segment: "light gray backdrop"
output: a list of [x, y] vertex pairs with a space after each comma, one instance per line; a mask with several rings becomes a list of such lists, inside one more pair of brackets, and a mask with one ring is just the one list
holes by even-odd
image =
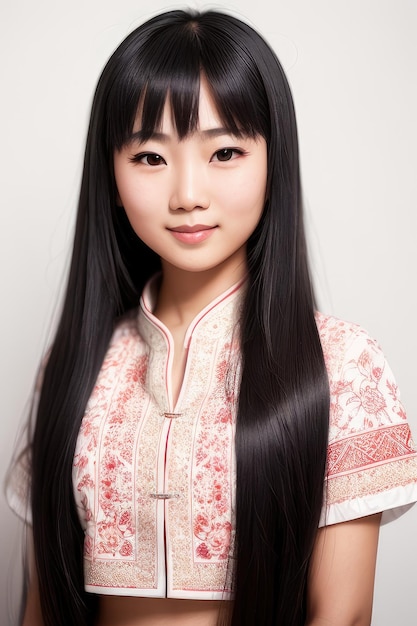
[[[416, 361], [417, 337], [415, 324], [416, 252], [417, 91], [416, 86], [417, 36], [417, 3], [413, 0], [250, 0], [212, 4], [197, 2], [181, 5], [159, 0], [72, 0], [68, 3], [57, 0], [3, 0], [0, 6], [0, 151], [1, 201], [0, 220], [1, 324], [2, 338], [0, 356], [0, 476], [2, 480], [24, 418], [37, 364], [50, 336], [68, 259], [87, 120], [93, 88], [104, 62], [120, 40], [137, 24], [162, 9], [186, 6], [225, 8], [252, 22], [269, 40], [281, 59], [292, 85], [298, 116], [305, 197], [314, 273], [322, 310], [362, 324], [381, 343], [398, 380], [414, 432], [417, 437]], [[373, 626], [411, 626], [417, 623], [416, 595], [417, 591], [417, 507], [381, 531]], [[20, 561], [21, 525], [0, 499], [0, 626], [14, 624]]]

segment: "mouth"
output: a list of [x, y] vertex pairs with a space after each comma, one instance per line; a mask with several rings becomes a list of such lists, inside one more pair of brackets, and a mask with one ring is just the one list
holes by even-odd
[[184, 244], [198, 244], [206, 240], [214, 233], [217, 228], [217, 224], [213, 226], [197, 224], [192, 226], [186, 225], [182, 225], [172, 228], [168, 228], [168, 231], [172, 233], [173, 237]]
[[216, 226], [202, 225], [199, 224], [191, 226], [187, 225], [182, 225], [177, 227], [171, 228], [167, 229], [173, 232], [184, 233], [194, 233], [202, 231], [210, 230], [216, 228]]

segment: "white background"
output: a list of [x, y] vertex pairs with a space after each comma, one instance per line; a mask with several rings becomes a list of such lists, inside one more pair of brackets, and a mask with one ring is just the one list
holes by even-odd
[[[245, 0], [212, 4], [200, 2], [179, 5], [157, 0], [72, 0], [68, 3], [57, 0], [2, 0], [0, 7], [0, 166], [1, 186], [0, 234], [1, 309], [0, 392], [0, 476], [2, 480], [21, 426], [25, 418], [36, 367], [49, 338], [68, 260], [88, 114], [95, 82], [104, 63], [119, 41], [138, 23], [166, 8], [225, 8], [248, 20], [268, 39], [279, 55], [292, 86], [298, 117], [305, 198], [314, 274], [321, 310], [362, 324], [382, 345], [396, 375], [415, 435], [417, 431], [416, 367], [417, 335], [415, 322], [416, 262], [417, 95], [416, 82], [417, 40], [417, 3], [413, 0]], [[381, 530], [373, 626], [411, 626], [417, 623], [416, 595], [417, 591], [417, 506], [404, 516]], [[21, 525], [0, 499], [0, 626], [15, 624], [20, 559]]]

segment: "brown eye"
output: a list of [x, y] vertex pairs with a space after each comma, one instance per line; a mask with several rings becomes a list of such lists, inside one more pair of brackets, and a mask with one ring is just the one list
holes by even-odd
[[233, 149], [229, 148], [225, 148], [216, 152], [215, 155], [217, 158], [217, 160], [223, 162], [228, 161], [232, 158], [234, 151]]
[[163, 159], [160, 155], [151, 153], [143, 157], [146, 163], [151, 166], [156, 166], [161, 164], [165, 162], [164, 161]]
[[156, 153], [140, 153], [133, 156], [129, 158], [132, 163], [140, 163], [146, 165], [153, 166], [157, 166], [162, 164], [166, 164], [166, 163], [163, 157]]

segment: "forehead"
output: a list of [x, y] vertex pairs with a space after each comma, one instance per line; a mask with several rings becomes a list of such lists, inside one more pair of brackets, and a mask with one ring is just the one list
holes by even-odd
[[221, 125], [220, 115], [219, 114], [213, 97], [207, 81], [203, 76], [200, 82], [199, 99], [198, 112], [199, 128], [202, 129]]
[[267, 137], [262, 113], [259, 109], [258, 99], [249, 97], [246, 89], [240, 84], [239, 88], [233, 83], [231, 87], [223, 82], [219, 84], [207, 79], [204, 70], [190, 81], [187, 76], [183, 76], [181, 81], [175, 80], [166, 82], [158, 80], [150, 80], [142, 86], [140, 95], [131, 120], [131, 126], [125, 127], [120, 140], [114, 144], [119, 149], [134, 138], [143, 142], [159, 133], [175, 134], [181, 140], [197, 131], [214, 130], [210, 135], [227, 134], [239, 137]]
[[[198, 104], [197, 113], [198, 117], [197, 124], [197, 128], [201, 129], [210, 128], [217, 126], [222, 126], [221, 119], [215, 102], [206, 79], [202, 77], [200, 84], [198, 99]], [[165, 101], [164, 112], [162, 120], [162, 124], [165, 126], [168, 124], [175, 127], [175, 116], [169, 97]]]
[[[198, 96], [197, 116], [198, 116], [196, 127], [201, 130], [211, 128], [223, 126], [217, 107], [206, 78], [202, 77], [200, 81]], [[177, 127], [175, 113], [174, 109], [171, 102], [170, 93], [167, 92], [158, 130], [166, 130], [175, 131]], [[139, 110], [135, 125], [137, 129], [140, 129], [142, 116]]]

